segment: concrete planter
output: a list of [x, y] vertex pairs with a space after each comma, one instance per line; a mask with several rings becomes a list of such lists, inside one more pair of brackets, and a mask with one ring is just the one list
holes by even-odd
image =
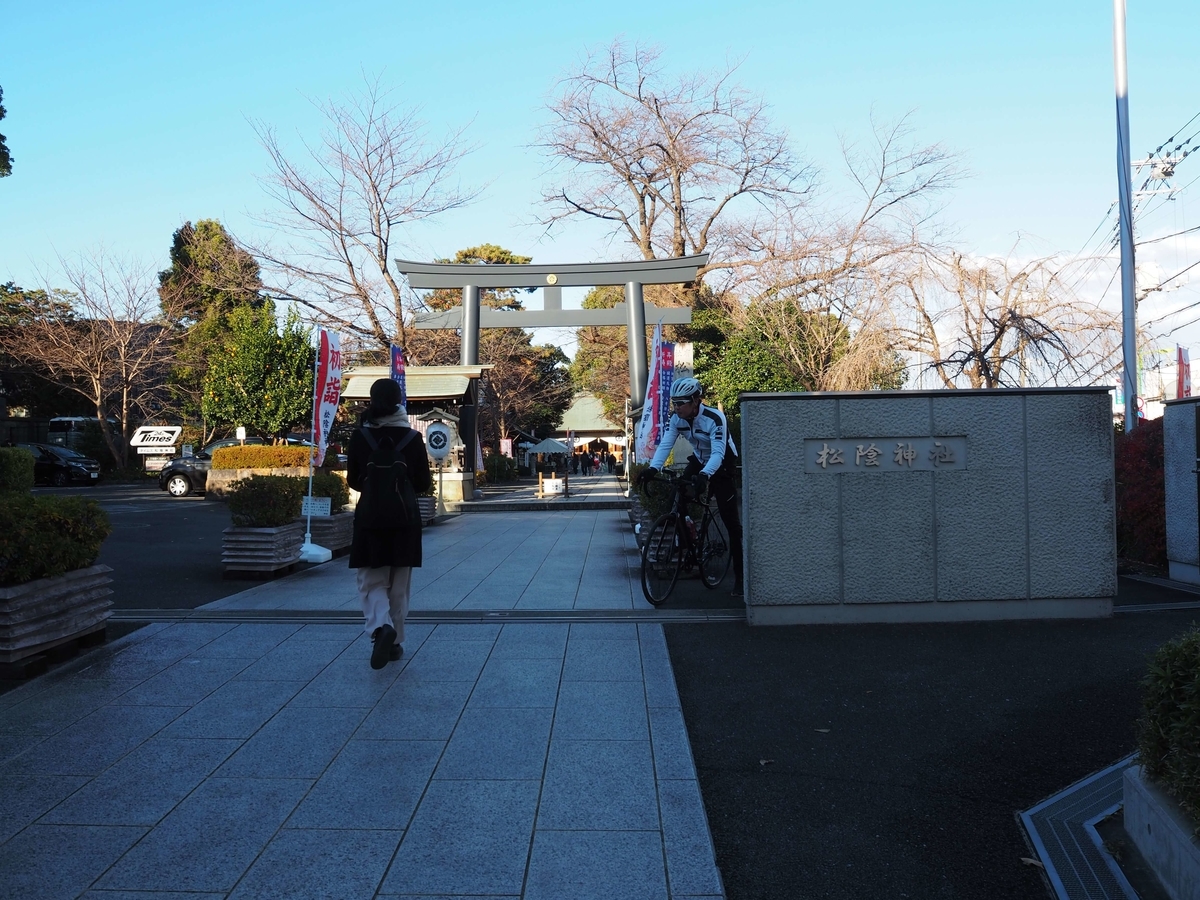
[[1124, 828], [1172, 900], [1190, 900], [1200, 896], [1200, 842], [1193, 835], [1194, 825], [1170, 796], [1144, 775], [1140, 766], [1134, 766], [1124, 771], [1123, 782]]
[[257, 574], [267, 578], [282, 570], [289, 568], [298, 561], [305, 532], [304, 521], [296, 521], [283, 526], [264, 528], [244, 526], [230, 526], [223, 531], [222, 558], [226, 574]]
[[297, 476], [307, 478], [309, 469], [304, 467], [229, 469], [213, 469], [208, 472], [205, 493], [206, 499], [227, 500], [228, 491], [233, 482], [254, 475], [274, 475]]
[[112, 569], [103, 565], [95, 565], [51, 578], [45, 578], [12, 587], [0, 588], [0, 663], [13, 663], [102, 630], [112, 605], [109, 573]]
[[424, 526], [432, 523], [436, 515], [437, 502], [435, 497], [419, 496], [418, 501], [422, 524]]
[[[318, 517], [314, 516], [311, 520], [311, 535], [313, 543], [331, 550], [336, 555], [341, 551], [348, 549], [352, 543], [354, 512], [349, 509], [326, 517]], [[302, 516], [300, 521], [302, 526], [307, 522]]]

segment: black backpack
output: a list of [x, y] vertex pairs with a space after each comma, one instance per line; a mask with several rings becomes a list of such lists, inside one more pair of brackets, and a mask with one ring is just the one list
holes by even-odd
[[420, 516], [417, 497], [408, 475], [407, 461], [402, 451], [416, 436], [417, 431], [411, 430], [395, 444], [387, 435], [378, 441], [366, 427], [360, 429], [371, 450], [361, 493], [356, 509], [355, 520], [361, 527], [380, 530], [407, 530], [420, 528]]

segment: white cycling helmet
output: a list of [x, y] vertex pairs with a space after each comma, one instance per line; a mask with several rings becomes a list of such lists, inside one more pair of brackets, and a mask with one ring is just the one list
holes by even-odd
[[699, 399], [703, 394], [703, 390], [702, 386], [698, 380], [692, 377], [683, 377], [673, 382], [670, 393], [670, 399], [674, 401], [689, 400], [694, 398]]

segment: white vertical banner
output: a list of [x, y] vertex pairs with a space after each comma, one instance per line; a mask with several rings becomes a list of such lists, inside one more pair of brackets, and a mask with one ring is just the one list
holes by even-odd
[[636, 453], [638, 462], [649, 462], [659, 442], [659, 415], [662, 374], [661, 366], [662, 348], [662, 321], [654, 329], [647, 386], [637, 438]]
[[1192, 397], [1192, 386], [1190, 368], [1190, 360], [1189, 349], [1183, 348], [1177, 344], [1177, 389], [1176, 398]]
[[342, 374], [342, 363], [338, 333], [321, 328], [319, 341], [317, 374], [314, 387], [314, 404], [312, 438], [315, 450], [314, 464], [319, 467], [323, 462], [330, 432], [339, 403]]

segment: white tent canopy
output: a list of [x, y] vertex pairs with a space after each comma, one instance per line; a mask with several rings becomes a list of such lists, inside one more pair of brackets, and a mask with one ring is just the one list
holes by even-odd
[[552, 438], [547, 438], [529, 449], [530, 453], [565, 453], [569, 450], [566, 445]]

